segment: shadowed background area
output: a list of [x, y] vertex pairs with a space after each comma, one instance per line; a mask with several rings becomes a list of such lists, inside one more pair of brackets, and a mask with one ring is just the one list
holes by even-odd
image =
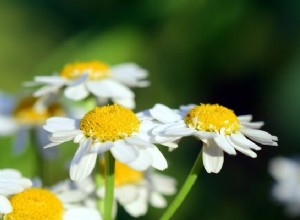
[[[183, 206], [177, 212], [174, 219], [275, 219], [285, 219], [284, 210], [282, 206], [272, 201], [270, 191], [273, 182], [268, 172], [269, 159], [279, 155], [285, 156], [298, 154], [300, 150], [300, 138], [298, 140], [300, 103], [300, 1], [292, 0], [282, 1], [254, 0], [215, 0], [211, 1], [203, 0], [196, 1], [172, 0], [161, 1], [155, 0], [138, 1], [106, 0], [101, 1], [93, 0], [82, 1], [76, 0], [2, 0], [0, 4], [0, 64], [1, 68], [0, 81], [0, 90], [18, 95], [22, 91], [21, 82], [32, 80], [34, 75], [48, 75], [60, 70], [65, 63], [81, 60], [101, 60], [110, 64], [125, 62], [135, 62], [149, 71], [151, 86], [144, 89], [133, 89], [136, 93], [137, 111], [152, 107], [156, 103], [163, 103], [173, 108], [183, 104], [196, 103], [218, 103], [234, 110], [237, 115], [246, 114], [254, 114], [254, 120], [264, 120], [266, 124], [263, 129], [279, 137], [279, 147], [264, 146], [255, 160], [239, 153], [236, 157], [226, 155], [223, 169], [216, 175], [203, 171]], [[170, 153], [165, 148], [161, 147], [169, 162], [169, 168], [166, 173], [176, 178], [180, 187], [201, 147], [201, 143], [193, 138], [184, 138], [176, 151]], [[13, 156], [11, 152], [11, 138], [1, 138], [0, 168], [13, 167], [21, 169], [24, 174], [31, 177], [35, 176], [34, 156], [29, 147], [23, 155]], [[51, 184], [67, 176], [64, 165], [67, 160], [61, 155], [58, 159], [48, 162], [46, 169], [47, 183]], [[139, 219], [157, 219], [163, 211], [158, 209], [150, 209], [148, 215]], [[76, 147], [71, 144], [59, 148], [64, 155], [72, 155]], [[119, 219], [131, 219], [121, 208]]]

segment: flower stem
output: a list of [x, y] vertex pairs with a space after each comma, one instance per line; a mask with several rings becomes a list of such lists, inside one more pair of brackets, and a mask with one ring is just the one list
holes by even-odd
[[104, 214], [104, 220], [111, 220], [112, 218], [112, 213], [114, 197], [114, 172], [115, 160], [110, 151], [106, 151], [105, 154], [105, 187]]
[[175, 212], [183, 202], [187, 195], [190, 191], [196, 180], [200, 171], [203, 166], [202, 157], [202, 151], [200, 151], [192, 168], [184, 183], [176, 196], [172, 202], [164, 213], [160, 219], [161, 220], [168, 220], [173, 216]]
[[36, 167], [35, 174], [41, 179], [44, 184], [47, 184], [47, 180], [45, 180], [44, 171], [44, 159], [40, 151], [41, 150], [39, 144], [37, 140], [37, 135], [35, 130], [33, 129], [35, 128], [31, 128], [30, 131], [30, 144], [34, 147], [32, 147], [35, 158], [36, 164], [35, 169]]

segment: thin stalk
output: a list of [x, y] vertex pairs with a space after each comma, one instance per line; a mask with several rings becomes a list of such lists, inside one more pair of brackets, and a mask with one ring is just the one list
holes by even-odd
[[192, 168], [184, 183], [176, 196], [172, 202], [166, 210], [160, 219], [161, 220], [168, 220], [171, 218], [182, 203], [190, 191], [196, 180], [200, 171], [203, 166], [202, 157], [202, 152], [200, 151]]
[[112, 213], [114, 197], [114, 176], [115, 160], [110, 151], [106, 151], [104, 154], [105, 160], [105, 190], [104, 209], [104, 220], [111, 220], [112, 218]]
[[40, 178], [41, 178], [43, 183], [45, 184], [47, 181], [45, 180], [44, 173], [44, 159], [42, 154], [41, 153], [39, 144], [37, 140], [37, 135], [35, 129], [36, 128], [31, 128], [30, 131], [30, 143], [32, 147], [35, 158], [36, 166], [35, 165], [36, 171], [36, 175]]

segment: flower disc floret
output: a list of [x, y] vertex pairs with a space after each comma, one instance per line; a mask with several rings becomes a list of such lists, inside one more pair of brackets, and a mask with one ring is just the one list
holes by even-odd
[[51, 192], [44, 189], [32, 188], [24, 191], [11, 197], [10, 200], [13, 208], [13, 212], [5, 216], [4, 220], [61, 220], [63, 215], [63, 206], [60, 200]]
[[117, 104], [113, 104], [115, 105], [110, 105], [101, 107], [97, 107], [86, 114], [82, 119], [80, 123], [80, 129], [84, 132], [85, 136], [90, 137], [97, 140], [101, 142], [110, 141], [114, 141], [125, 138], [129, 136], [138, 131], [140, 122], [136, 115], [131, 110]]
[[202, 104], [191, 109], [185, 117], [185, 122], [188, 126], [200, 131], [213, 132], [217, 132], [219, 133], [224, 132], [224, 134], [229, 135], [238, 131], [240, 127], [239, 121], [237, 117], [233, 111], [225, 107], [221, 106], [217, 104]]
[[29, 97], [22, 99], [16, 106], [13, 112], [13, 114], [17, 121], [23, 124], [34, 125], [39, 125], [43, 124], [46, 120], [48, 118], [52, 116], [63, 115], [64, 113], [63, 108], [57, 103], [53, 103], [47, 107], [39, 108], [37, 108], [36, 104], [38, 100], [34, 97]]
[[60, 75], [68, 79], [75, 79], [79, 77], [84, 74], [88, 74], [89, 79], [94, 80], [100, 80], [109, 76], [110, 76], [110, 70], [108, 65], [104, 63], [96, 61], [91, 61], [89, 62], [77, 62], [68, 64], [60, 71]]

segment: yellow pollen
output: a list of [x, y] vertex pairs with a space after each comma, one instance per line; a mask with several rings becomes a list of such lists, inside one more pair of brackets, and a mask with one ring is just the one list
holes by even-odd
[[75, 79], [79, 77], [84, 74], [89, 74], [89, 79], [94, 80], [100, 80], [109, 76], [110, 76], [110, 70], [108, 65], [104, 63], [96, 61], [92, 61], [88, 62], [76, 62], [65, 65], [65, 67], [60, 71], [60, 75], [68, 79]]
[[225, 107], [221, 106], [217, 104], [202, 104], [191, 109], [185, 117], [185, 121], [188, 126], [196, 129], [200, 131], [215, 132], [224, 132], [224, 134], [229, 135], [238, 131], [240, 127], [239, 121], [237, 117], [233, 111]]
[[82, 119], [80, 123], [80, 128], [84, 133], [87, 137], [91, 137], [98, 140], [102, 142], [109, 141], [114, 141], [119, 139], [123, 139], [138, 131], [140, 123], [139, 119], [137, 117], [131, 110], [116, 104], [113, 105], [110, 105], [101, 107], [97, 107], [92, 110], [85, 115]]
[[38, 109], [36, 105], [38, 99], [34, 97], [27, 97], [20, 101], [16, 106], [13, 112], [13, 114], [15, 118], [19, 123], [29, 125], [43, 125], [47, 118], [54, 116], [60, 116], [64, 115], [64, 112], [61, 106], [57, 103], [53, 103], [49, 105], [49, 106], [42, 109]]
[[[120, 186], [128, 184], [132, 184], [140, 182], [143, 178], [143, 172], [140, 172], [132, 169], [125, 164], [122, 163], [116, 160], [115, 161], [115, 171], [114, 175], [115, 179], [115, 186]], [[104, 170], [104, 160], [102, 160], [101, 163], [101, 169], [103, 173], [104, 178], [105, 177]]]
[[4, 220], [62, 220], [63, 214], [63, 206], [60, 200], [51, 192], [44, 189], [32, 188], [24, 191], [11, 197], [10, 200], [13, 208], [13, 212], [7, 215], [5, 215]]

